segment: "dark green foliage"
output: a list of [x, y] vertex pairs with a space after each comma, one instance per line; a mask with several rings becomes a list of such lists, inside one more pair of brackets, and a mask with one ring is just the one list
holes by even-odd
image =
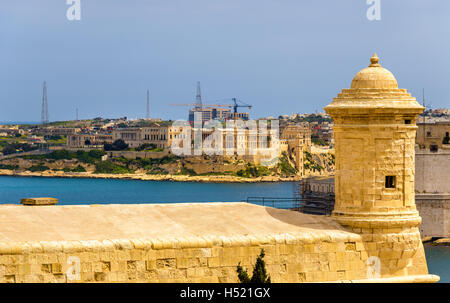
[[285, 175], [293, 175], [297, 173], [297, 169], [290, 164], [288, 160], [288, 156], [285, 151], [279, 159], [278, 166], [281, 171], [282, 174]]
[[322, 124], [324, 122], [332, 122], [332, 119], [330, 118], [323, 118], [321, 115], [311, 114], [305, 117], [297, 117], [296, 120], [298, 122], [307, 122], [311, 123], [312, 122], [317, 122], [320, 124]]
[[89, 157], [91, 157], [97, 159], [101, 159], [102, 156], [106, 154], [103, 150], [90, 150], [88, 153]]
[[44, 136], [44, 139], [47, 140], [61, 140], [62, 138], [62, 136], [58, 135], [48, 135]]
[[65, 159], [66, 160], [77, 159], [84, 163], [93, 163], [97, 160], [101, 159], [105, 152], [101, 150], [92, 150], [88, 152], [80, 150], [74, 152], [66, 150], [56, 150], [51, 153], [47, 154], [37, 155], [32, 155], [24, 156], [21, 158], [30, 159], [38, 159], [42, 160], [47, 159], [57, 160], [61, 160]]
[[130, 173], [134, 172], [127, 167], [126, 167], [119, 165], [116, 164], [109, 161], [100, 161], [95, 164], [96, 169], [94, 173], [103, 173], [120, 174], [124, 174]]
[[158, 147], [154, 144], [145, 143], [145, 144], [140, 145], [139, 147], [135, 148], [136, 151], [151, 150], [155, 149]]
[[237, 269], [238, 278], [241, 283], [271, 283], [271, 280], [269, 274], [268, 276], [266, 270], [265, 266], [265, 262], [263, 259], [265, 255], [265, 253], [263, 249], [262, 249], [259, 256], [257, 257], [255, 265], [253, 267], [253, 271], [251, 279], [248, 274], [247, 270], [243, 269], [239, 262]]
[[5, 147], [4, 147], [2, 151], [4, 155], [7, 155], [16, 153], [16, 148], [12, 147], [14, 146], [9, 145]]
[[193, 170], [188, 168], [187, 168], [184, 166], [183, 166], [178, 174], [183, 175], [188, 175], [193, 176], [198, 174]]
[[249, 163], [248, 162], [246, 169], [242, 169], [236, 172], [236, 175], [240, 177], [250, 178], [251, 177], [257, 177], [269, 175], [271, 172], [267, 167], [263, 166], [258, 166], [252, 165]]
[[19, 168], [19, 166], [17, 165], [12, 165], [0, 164], [0, 169], [14, 170]]
[[311, 142], [316, 145], [325, 146], [328, 144], [322, 139], [321, 139], [317, 136], [311, 136]]
[[128, 148], [128, 144], [125, 143], [124, 140], [120, 139], [116, 139], [112, 144], [105, 143], [104, 146], [104, 150], [107, 151], [119, 151], [124, 150]]
[[15, 154], [13, 153], [20, 152], [26, 152], [36, 150], [39, 148], [37, 146], [28, 144], [26, 143], [21, 143], [15, 142], [13, 143], [6, 143], [2, 151], [4, 155]]
[[[321, 165], [314, 161], [312, 154], [306, 151], [305, 150], [304, 163], [304, 168], [316, 171], [320, 171], [324, 169]], [[332, 157], [333, 161], [334, 161], [334, 156]]]
[[39, 172], [49, 170], [49, 167], [48, 167], [44, 165], [40, 164], [38, 165], [34, 165], [27, 169], [31, 172]]
[[83, 166], [79, 165], [70, 171], [75, 172], [86, 172], [86, 170]]

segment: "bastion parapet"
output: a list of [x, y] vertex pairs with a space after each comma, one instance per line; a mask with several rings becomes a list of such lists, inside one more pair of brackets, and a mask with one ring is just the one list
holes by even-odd
[[[352, 280], [378, 282], [381, 276], [371, 276], [372, 270], [369, 258], [377, 255], [389, 262], [380, 264], [380, 273], [397, 281], [434, 281], [437, 277], [423, 275], [424, 264], [403, 262], [403, 260], [422, 260], [423, 252], [415, 250], [414, 244], [401, 250], [395, 244], [387, 245], [383, 234], [362, 235], [348, 231], [330, 217], [307, 215], [297, 212], [236, 202], [238, 203], [205, 203], [173, 204], [41, 206], [35, 207], [13, 205], [1, 206], [0, 219], [0, 281], [5, 282], [237, 282], [236, 266], [239, 262], [250, 269], [262, 248], [266, 253], [267, 270], [274, 282], [335, 282]], [[403, 264], [403, 272], [409, 276], [399, 280], [395, 271], [397, 264]], [[397, 240], [401, 242], [403, 234]]]

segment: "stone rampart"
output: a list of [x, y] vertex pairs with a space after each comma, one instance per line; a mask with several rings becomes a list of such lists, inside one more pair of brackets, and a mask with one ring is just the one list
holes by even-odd
[[[306, 215], [296, 212], [240, 203], [200, 203], [198, 204], [151, 205], [33, 206], [2, 206], [2, 217], [22, 213], [16, 224], [23, 226], [16, 230], [12, 219], [0, 222], [0, 282], [237, 282], [236, 266], [240, 263], [250, 271], [261, 249], [265, 250], [266, 267], [273, 282], [337, 282], [341, 281], [394, 278], [399, 281], [436, 281], [437, 277], [428, 274], [419, 232], [403, 230], [401, 234], [396, 230], [387, 228], [379, 233], [362, 235], [345, 230], [328, 217]], [[47, 225], [35, 230], [46, 217]], [[12, 229], [5, 229], [3, 225], [9, 223]], [[188, 227], [191, 222], [199, 222], [195, 226]], [[110, 219], [103, 216], [110, 213]]]

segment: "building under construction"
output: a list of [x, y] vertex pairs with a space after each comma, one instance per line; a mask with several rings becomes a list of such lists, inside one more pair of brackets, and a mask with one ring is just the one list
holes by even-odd
[[189, 111], [189, 116], [188, 118], [189, 122], [193, 123], [195, 119], [195, 114], [200, 114], [202, 122], [204, 122], [215, 119], [223, 121], [230, 120], [249, 120], [249, 112], [237, 112], [238, 107], [246, 107], [250, 109], [252, 106], [234, 98], [222, 100], [220, 101], [231, 101], [234, 103], [224, 104], [203, 104], [200, 85], [200, 82], [197, 82], [196, 97], [195, 103], [191, 104], [171, 104], [178, 106], [193, 106]]

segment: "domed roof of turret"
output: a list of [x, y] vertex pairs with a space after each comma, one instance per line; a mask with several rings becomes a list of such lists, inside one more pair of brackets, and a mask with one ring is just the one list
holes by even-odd
[[351, 89], [366, 88], [380, 88], [393, 89], [398, 88], [397, 81], [392, 73], [388, 70], [382, 67], [379, 63], [379, 59], [375, 53], [370, 59], [371, 64], [367, 67], [358, 72], [354, 77], [351, 84]]
[[324, 108], [327, 113], [332, 115], [339, 114], [361, 114], [374, 113], [383, 114], [404, 113], [418, 114], [422, 112], [424, 108], [418, 104], [415, 98], [405, 89], [398, 88], [398, 84], [396, 79], [390, 71], [382, 67], [379, 63], [379, 59], [375, 53], [370, 59], [370, 65], [357, 73], [353, 78], [350, 89], [344, 89], [335, 97], [331, 103]]

